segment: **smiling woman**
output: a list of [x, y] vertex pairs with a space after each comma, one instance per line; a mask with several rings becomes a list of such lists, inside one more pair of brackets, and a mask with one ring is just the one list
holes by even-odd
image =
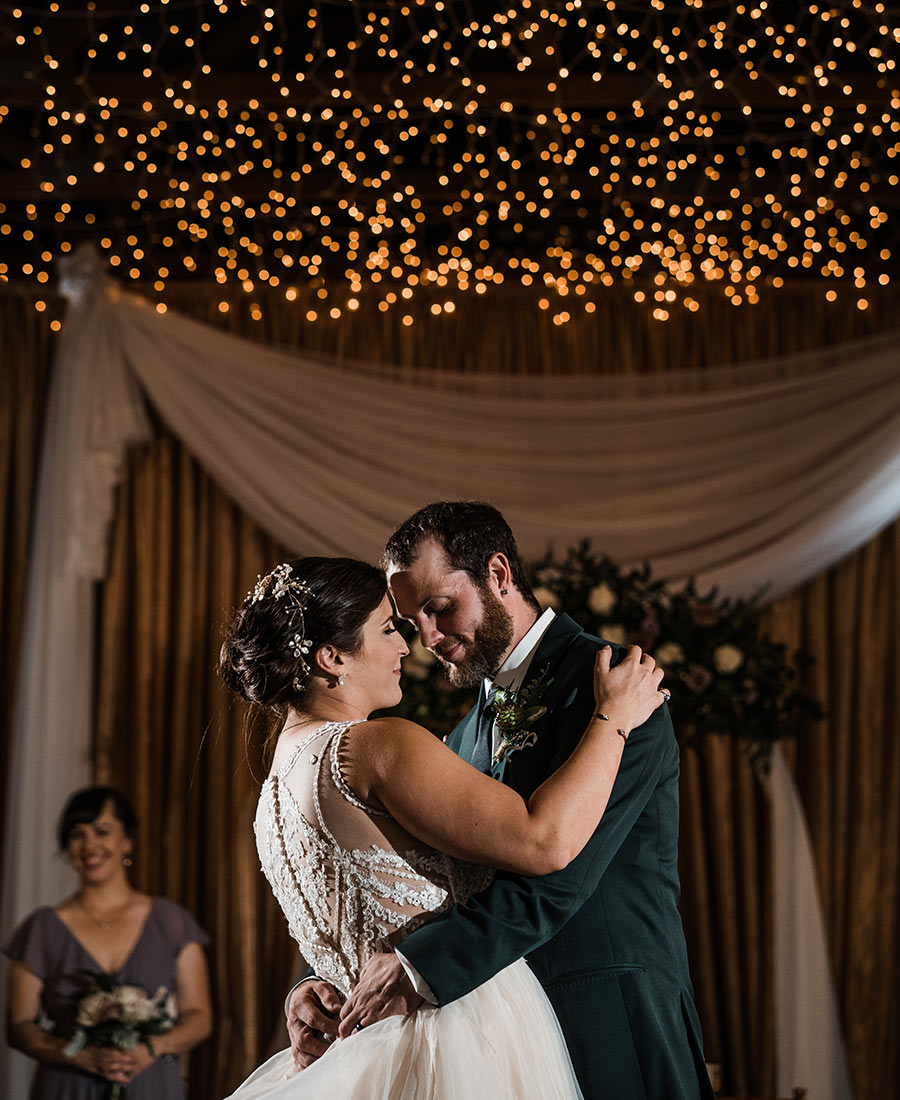
[[[10, 1044], [38, 1062], [38, 1069], [30, 1094], [31, 1100], [102, 1100], [112, 1085], [127, 1086], [130, 1100], [181, 1100], [184, 1090], [178, 1057], [210, 1035], [212, 1018], [207, 965], [203, 949], [209, 939], [187, 912], [167, 899], [151, 897], [134, 889], [128, 878], [138, 821], [126, 797], [110, 787], [92, 787], [73, 794], [59, 823], [59, 844], [81, 881], [77, 892], [54, 907], [42, 907], [25, 920], [2, 950], [11, 961], [7, 1005], [7, 1033]], [[88, 1019], [87, 999], [78, 1000], [85, 985], [85, 972], [92, 972], [99, 985], [130, 988], [131, 1001], [142, 991], [149, 997], [162, 988], [170, 995], [174, 1023], [163, 1032], [129, 1049], [89, 1041], [79, 1049], [73, 1039], [78, 1029], [98, 1021]]]

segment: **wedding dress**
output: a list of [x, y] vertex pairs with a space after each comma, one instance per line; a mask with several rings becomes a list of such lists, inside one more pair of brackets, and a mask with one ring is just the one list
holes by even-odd
[[[286, 762], [263, 783], [254, 826], [261, 864], [303, 957], [344, 995], [348, 995], [368, 957], [398, 944], [425, 920], [488, 886], [493, 873], [430, 849], [402, 829], [387, 813], [364, 806], [345, 782], [342, 770], [342, 740], [351, 723], [327, 723], [304, 738]], [[464, 1100], [481, 1096], [499, 1100], [580, 1100], [581, 1096], [556, 1017], [536, 978], [521, 958], [461, 999], [443, 1007], [425, 1007], [408, 1017], [391, 1017], [335, 1042], [315, 1064], [295, 1072], [290, 1049], [280, 1052], [256, 1070], [232, 1096], [236, 1100]]]

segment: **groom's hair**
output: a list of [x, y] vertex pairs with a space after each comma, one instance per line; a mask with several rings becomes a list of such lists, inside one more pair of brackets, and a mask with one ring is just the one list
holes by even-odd
[[442, 547], [452, 568], [465, 571], [479, 588], [484, 590], [487, 584], [489, 559], [496, 553], [503, 553], [510, 565], [513, 583], [528, 605], [538, 612], [541, 608], [534, 596], [511, 529], [500, 512], [488, 503], [474, 501], [446, 501], [428, 504], [404, 522], [389, 539], [382, 556], [382, 566], [386, 569], [392, 565], [407, 569], [416, 557], [423, 541], [432, 537]]

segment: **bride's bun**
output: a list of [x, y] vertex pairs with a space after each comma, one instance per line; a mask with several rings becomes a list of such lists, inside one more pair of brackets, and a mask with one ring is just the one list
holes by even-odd
[[275, 598], [271, 584], [265, 587], [263, 598], [254, 600], [252, 591], [236, 610], [220, 650], [219, 671], [228, 686], [248, 702], [272, 709], [299, 705], [315, 672], [315, 651], [327, 643], [348, 654], [357, 653], [362, 643], [362, 627], [388, 591], [383, 573], [369, 564], [347, 558], [307, 557], [288, 562], [287, 580], [302, 582], [310, 592], [298, 597], [302, 603], [303, 636], [311, 643], [308, 653], [301, 658], [293, 655], [290, 642], [301, 627], [301, 616], [291, 598]]
[[228, 686], [248, 702], [272, 708], [290, 702], [293, 694], [291, 683], [296, 673], [296, 662], [286, 653], [271, 652], [263, 640], [268, 632], [267, 624], [253, 621], [261, 616], [248, 614], [246, 607], [239, 608], [220, 652], [219, 671]]

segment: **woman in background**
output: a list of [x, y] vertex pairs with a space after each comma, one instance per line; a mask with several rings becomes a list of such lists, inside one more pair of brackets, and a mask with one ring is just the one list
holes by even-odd
[[[125, 797], [113, 788], [97, 786], [78, 791], [69, 800], [59, 823], [59, 844], [81, 880], [77, 892], [54, 907], [44, 906], [28, 916], [2, 949], [10, 961], [6, 1020], [8, 1044], [39, 1062], [30, 1100], [103, 1100], [110, 1084], [127, 1085], [128, 1100], [183, 1100], [184, 1090], [178, 1056], [187, 1052], [210, 1035], [212, 1019], [208, 969], [203, 949], [209, 939], [187, 911], [170, 901], [145, 895], [132, 887], [128, 876], [137, 824], [135, 813]], [[105, 973], [115, 985], [136, 985], [152, 995], [162, 986], [175, 997], [176, 1019], [172, 1029], [129, 1051], [91, 1045], [70, 1056], [64, 1052], [75, 1030], [78, 996], [84, 988], [84, 970]]]

